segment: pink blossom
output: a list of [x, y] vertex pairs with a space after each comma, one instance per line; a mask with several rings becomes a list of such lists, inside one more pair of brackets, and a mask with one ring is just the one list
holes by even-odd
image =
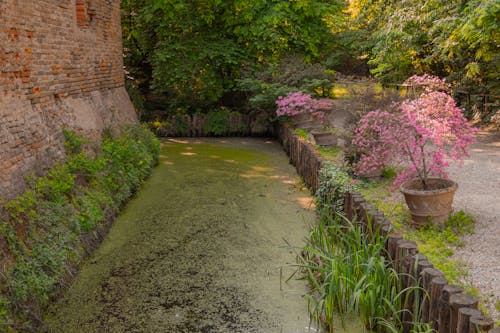
[[308, 94], [301, 92], [292, 92], [283, 97], [280, 95], [276, 101], [277, 108], [276, 113], [277, 116], [294, 116], [305, 113], [309, 113], [317, 120], [323, 123], [326, 123], [326, 119], [325, 112], [332, 108], [332, 101], [328, 99], [314, 99]]
[[[362, 155], [360, 160], [356, 166], [358, 172], [367, 173], [390, 163], [405, 167], [405, 171], [399, 174], [394, 181], [396, 186], [404, 181], [416, 177], [422, 181], [425, 189], [428, 177], [447, 177], [446, 169], [449, 165], [449, 161], [462, 162], [463, 158], [468, 156], [467, 147], [476, 141], [474, 135], [476, 131], [467, 121], [451, 96], [444, 92], [430, 89], [433, 87], [437, 89], [442, 86], [439, 81], [434, 80], [434, 86], [429, 86], [415, 99], [408, 99], [394, 106], [393, 112], [376, 110], [368, 113], [361, 119], [355, 132], [353, 143], [360, 148]], [[411, 77], [411, 82], [428, 82], [430, 77]]]
[[426, 92], [435, 91], [448, 91], [450, 88], [450, 84], [446, 83], [445, 79], [442, 79], [438, 77], [427, 74], [420, 75], [414, 75], [408, 78], [404, 83], [409, 86], [416, 88], [419, 87], [423, 88]]

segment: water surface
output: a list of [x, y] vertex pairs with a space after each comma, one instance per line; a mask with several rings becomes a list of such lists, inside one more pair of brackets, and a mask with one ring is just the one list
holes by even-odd
[[308, 290], [305, 281], [283, 282], [295, 269], [287, 266], [295, 263], [295, 253], [287, 244], [301, 246], [314, 217], [311, 195], [301, 186], [299, 178], [277, 142], [258, 139], [180, 139], [163, 141], [160, 163], [149, 179], [115, 222], [108, 236], [94, 256], [87, 261], [73, 286], [59, 302], [49, 309], [46, 316], [50, 332], [160, 332], [185, 333], [317, 332], [314, 328], [309, 329], [309, 319], [306, 300], [301, 296]]

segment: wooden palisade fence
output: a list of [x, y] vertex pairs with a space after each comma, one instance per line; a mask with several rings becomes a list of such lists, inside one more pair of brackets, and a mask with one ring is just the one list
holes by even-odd
[[[404, 287], [413, 287], [417, 282], [423, 291], [410, 296], [411, 301], [407, 307], [410, 309], [415, 300], [411, 297], [420, 297], [421, 311], [421, 322], [430, 323], [435, 330], [440, 333], [500, 333], [500, 328], [494, 328], [494, 321], [484, 316], [478, 309], [478, 298], [465, 293], [461, 287], [449, 284], [442, 272], [434, 268], [433, 264], [423, 255], [418, 252], [417, 245], [414, 241], [406, 240], [391, 224], [384, 214], [371, 206], [359, 193], [354, 192], [347, 194], [345, 198], [344, 213], [349, 220], [355, 219], [361, 224], [366, 232], [379, 228], [381, 236], [388, 237], [385, 245], [387, 258], [392, 266], [399, 272], [403, 274], [403, 281]], [[312, 145], [296, 135], [292, 129], [286, 125], [282, 125], [278, 131], [279, 139], [284, 149], [289, 155], [290, 161], [296, 168], [298, 172], [303, 178], [305, 183], [312, 191], [316, 191], [318, 187], [319, 171], [322, 165], [321, 158]], [[403, 322], [412, 322], [415, 318], [403, 318]]]

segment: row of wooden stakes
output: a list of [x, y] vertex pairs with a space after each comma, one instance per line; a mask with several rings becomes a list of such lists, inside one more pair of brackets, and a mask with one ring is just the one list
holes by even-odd
[[[391, 265], [398, 273], [402, 274], [403, 288], [419, 287], [422, 292], [413, 294], [419, 294], [421, 298], [417, 303], [421, 305], [420, 321], [424, 323], [430, 323], [435, 330], [440, 333], [500, 333], [500, 328], [494, 328], [494, 321], [490, 318], [485, 317], [478, 308], [479, 299], [464, 292], [463, 288], [456, 285], [449, 284], [441, 271], [435, 268], [433, 264], [427, 260], [427, 257], [419, 253], [415, 241], [404, 239], [402, 234], [395, 229], [383, 213], [372, 207], [358, 192], [347, 193], [344, 204], [344, 213], [348, 219], [360, 224], [365, 232], [370, 232], [386, 238], [385, 247], [386, 256]], [[415, 301], [410, 294], [406, 302], [407, 308], [403, 315], [403, 322], [412, 323], [416, 318], [410, 318]]]
[[[493, 320], [484, 316], [478, 308], [478, 298], [464, 292], [463, 288], [448, 283], [442, 272], [435, 268], [432, 263], [428, 261], [426, 257], [418, 252], [417, 245], [414, 241], [404, 239], [402, 234], [396, 230], [382, 212], [375, 209], [358, 193], [348, 193], [345, 198], [344, 213], [349, 220], [358, 221], [364, 228], [366, 232], [378, 232], [381, 237], [386, 237], [386, 256], [393, 268], [402, 274], [404, 287], [410, 287], [419, 286], [418, 290], [423, 290], [418, 295], [421, 306], [420, 321], [424, 323], [430, 323], [435, 330], [440, 333], [500, 333], [500, 328], [494, 328]], [[282, 125], [279, 130], [279, 139], [290, 159], [290, 163], [294, 165], [308, 187], [313, 191], [317, 190], [319, 183], [319, 171], [322, 165], [321, 158], [312, 145], [299, 138], [289, 126]], [[411, 318], [415, 299], [412, 299], [417, 293], [406, 298], [408, 311], [403, 312], [403, 322], [408, 324], [405, 330], [409, 330], [409, 324], [417, 318]]]

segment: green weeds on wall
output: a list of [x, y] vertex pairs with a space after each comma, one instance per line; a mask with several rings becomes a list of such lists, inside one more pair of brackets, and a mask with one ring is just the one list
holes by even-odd
[[158, 160], [160, 145], [153, 133], [138, 125], [126, 128], [118, 137], [108, 136], [104, 138], [100, 147], [92, 154], [81, 149], [87, 141], [73, 132], [65, 131], [67, 159], [55, 165], [46, 176], [28, 181], [28, 189], [16, 198], [0, 206], [0, 284], [1, 288], [0, 301], [0, 331], [35, 331], [41, 324], [41, 310], [57, 287], [71, 276], [71, 268], [78, 265], [85, 254], [83, 240], [99, 227], [103, 227], [115, 217], [121, 207], [147, 177]]

